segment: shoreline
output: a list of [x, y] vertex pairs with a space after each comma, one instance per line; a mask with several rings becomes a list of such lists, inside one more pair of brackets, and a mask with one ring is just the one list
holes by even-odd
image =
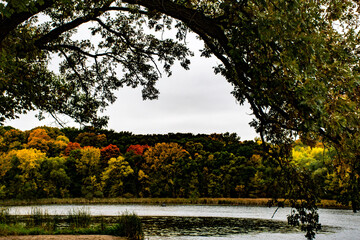
[[28, 235], [26, 236], [2, 236], [1, 235], [0, 240], [61, 240], [65, 239], [70, 240], [127, 240], [127, 238], [107, 235]]
[[[71, 204], [84, 204], [88, 205], [105, 204], [132, 204], [155, 205], [163, 205], [161, 204], [170, 205], [216, 205], [261, 206], [269, 206], [269, 202], [274, 199], [268, 198], [198, 198], [194, 199], [190, 198], [96, 198], [92, 199], [78, 198], [48, 198], [44, 199], [24, 200], [18, 200], [14, 199], [10, 200], [0, 200], [0, 207], [17, 206], [42, 205]], [[321, 203], [317, 204], [318, 208], [341, 209], [351, 209], [351, 207], [342, 205], [336, 202], [336, 200], [322, 200]], [[288, 201], [286, 199], [285, 204], [286, 207], [290, 206]], [[279, 199], [280, 201], [283, 199]]]

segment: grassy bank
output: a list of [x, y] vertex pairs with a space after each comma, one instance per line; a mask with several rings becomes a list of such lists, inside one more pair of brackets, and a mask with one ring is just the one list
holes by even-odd
[[[48, 198], [46, 199], [24, 200], [18, 200], [14, 199], [10, 200], [4, 200], [0, 201], [0, 206], [19, 206], [38, 205], [61, 204], [141, 204], [160, 205], [164, 204], [169, 205], [173, 205], [177, 204], [181, 205], [189, 205], [193, 204], [202, 205], [228, 205], [251, 206], [268, 206], [268, 204], [271, 199], [269, 198], [198, 198], [194, 199], [188, 198], [95, 198], [90, 200], [83, 198]], [[334, 200], [322, 200], [318, 205], [319, 208], [326, 208], [347, 209], [351, 207], [342, 205], [338, 203]], [[289, 206], [288, 202], [285, 202], [285, 206]]]
[[30, 215], [10, 215], [7, 208], [2, 208], [0, 211], [0, 236], [23, 235], [105, 235], [109, 235], [123, 237], [133, 240], [139, 240], [143, 239], [143, 232], [140, 218], [134, 214], [126, 213], [122, 215], [114, 217], [91, 216], [89, 212], [85, 209], [75, 210], [70, 211], [67, 215], [50, 215], [40, 209], [33, 208]]

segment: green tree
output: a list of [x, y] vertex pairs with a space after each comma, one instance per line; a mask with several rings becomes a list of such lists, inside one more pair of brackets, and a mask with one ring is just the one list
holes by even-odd
[[76, 142], [80, 143], [80, 145], [84, 147], [85, 146], [102, 147], [106, 142], [106, 135], [104, 134], [98, 134], [87, 132], [82, 132], [84, 133], [80, 133], [75, 139]]
[[[15, 89], [7, 89], [7, 94], [2, 96], [7, 104], [2, 107], [3, 118], [11, 118], [21, 111], [36, 107], [53, 113], [60, 112], [67, 113], [79, 121], [91, 122], [97, 108], [102, 108], [115, 99], [111, 90], [126, 84], [134, 86], [144, 85], [144, 98], [154, 98], [158, 94], [153, 84], [161, 76], [154, 64], [154, 57], [162, 60], [165, 71], [170, 74], [170, 67], [177, 58], [187, 68], [189, 52], [185, 47], [171, 39], [160, 40], [142, 31], [144, 25], [159, 31], [172, 27], [172, 18], [178, 19], [176, 38], [183, 40], [188, 29], [199, 35], [206, 45], [202, 56], [214, 55], [223, 63], [215, 69], [224, 75], [234, 86], [234, 95], [240, 103], [248, 100], [257, 119], [253, 124], [261, 135], [281, 142], [293, 132], [313, 132], [334, 141], [346, 124], [354, 125], [358, 116], [349, 112], [356, 112], [357, 93], [353, 91], [356, 87], [357, 45], [356, 31], [357, 21], [354, 1], [280, 1], [198, 1], [144, 0], [72, 2], [66, 1], [24, 1], [1, 3], [1, 18], [2, 82], [19, 77], [12, 85], [29, 83], [34, 78], [36, 85], [24, 85], [32, 91], [16, 93]], [[94, 42], [72, 40], [73, 29], [92, 21], [91, 33], [104, 38], [97, 46], [97, 50], [91, 52]], [[47, 71], [45, 61], [52, 52], [61, 54], [64, 60], [61, 69], [67, 76], [60, 79]], [[30, 96], [36, 88], [49, 92], [55, 90], [47, 99], [37, 99], [38, 93], [23, 100], [18, 107], [11, 106], [22, 96]], [[119, 79], [112, 66], [104, 67], [110, 62], [124, 66], [125, 75]], [[38, 23], [36, 16], [40, 13], [49, 17], [49, 21]], [[66, 108], [72, 106], [73, 113], [66, 112]], [[85, 65], [86, 59], [95, 64]], [[347, 120], [340, 117], [351, 114]], [[334, 23], [338, 23], [339, 30], [334, 28]], [[69, 90], [75, 96], [67, 96]], [[346, 123], [339, 126], [340, 119]]]
[[66, 159], [59, 157], [54, 158], [46, 158], [41, 162], [40, 166], [39, 171], [41, 175], [41, 182], [39, 187], [39, 191], [41, 191], [43, 195], [38, 197], [44, 197], [49, 198], [56, 197], [61, 198], [65, 197], [69, 197], [70, 178], [65, 171], [67, 170], [65, 165]]
[[82, 180], [83, 176], [77, 173], [77, 163], [80, 161], [82, 154], [80, 149], [75, 149], [71, 151], [70, 151], [65, 163], [66, 168], [67, 170], [67, 174], [70, 178], [70, 186], [69, 190], [72, 197], [83, 197], [81, 191], [82, 184]]
[[2, 148], [4, 152], [14, 149], [19, 149], [23, 148], [23, 144], [26, 143], [26, 138], [25, 133], [19, 130], [15, 129], [11, 129], [9, 130], [8, 130], [3, 133], [2, 142]]
[[[188, 48], [170, 39], [160, 40], [151, 35], [146, 35], [138, 23], [142, 23], [151, 26], [153, 21], [144, 22], [142, 12], [153, 16], [154, 20], [159, 20], [160, 15], [149, 11], [136, 11], [137, 7], [130, 6], [120, 1], [39, 1], [29, 2], [24, 0], [15, 3], [10, 1], [1, 3], [0, 35], [1, 53], [1, 97], [3, 104], [1, 110], [1, 119], [13, 118], [20, 113], [35, 109], [48, 112], [58, 119], [56, 113], [67, 114], [80, 123], [91, 123], [96, 126], [101, 126], [106, 123], [107, 117], [97, 117], [97, 112], [105, 107], [116, 99], [113, 91], [124, 85], [136, 86], [141, 84], [144, 88], [143, 93], [144, 98], [155, 98], [158, 93], [154, 85], [161, 75], [155, 62], [155, 58], [163, 62], [163, 67], [167, 74], [171, 74], [170, 67], [176, 59], [180, 60], [185, 68], [189, 63], [186, 58], [189, 54]], [[97, 23], [95, 27], [90, 30], [93, 35], [102, 36], [104, 41], [99, 42], [97, 46], [98, 50], [92, 53], [93, 44], [87, 40], [76, 41], [71, 38], [74, 29], [89, 22]], [[61, 54], [63, 61], [60, 68], [61, 76], [57, 76], [46, 68], [51, 53]], [[51, 21], [39, 22], [37, 17], [40, 13], [50, 18]], [[117, 65], [121, 65], [125, 74], [120, 76], [116, 73]], [[112, 16], [111, 12], [116, 12], [116, 16]]]

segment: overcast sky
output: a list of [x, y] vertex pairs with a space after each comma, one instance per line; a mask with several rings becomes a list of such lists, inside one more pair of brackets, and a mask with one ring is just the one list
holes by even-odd
[[[190, 70], [187, 71], [179, 67], [179, 65], [175, 66], [171, 77], [164, 76], [157, 84], [160, 94], [158, 100], [150, 100], [142, 101], [141, 88], [134, 89], [127, 87], [119, 90], [117, 94], [118, 99], [113, 105], [109, 107], [106, 113], [110, 118], [108, 129], [112, 129], [116, 131], [128, 131], [138, 134], [149, 134], [158, 133], [165, 134], [170, 132], [175, 133], [179, 132], [186, 133], [226, 133], [224, 132], [236, 133], [240, 136], [241, 140], [252, 140], [257, 136], [255, 132], [248, 124], [252, 119], [251, 111], [247, 105], [243, 106], [239, 105], [231, 94], [232, 87], [221, 75], [215, 75], [212, 68], [219, 61], [213, 58], [211, 59], [200, 58], [198, 49], [201, 47], [201, 42], [192, 37], [190, 43], [195, 55], [191, 60]], [[9, 125], [22, 130], [29, 130], [35, 127], [45, 125], [58, 127], [54, 121], [50, 117], [42, 121], [37, 120], [34, 112], [23, 116], [18, 119], [6, 122], [5, 125]], [[69, 122], [67, 126], [73, 126], [78, 127], [80, 126]]]

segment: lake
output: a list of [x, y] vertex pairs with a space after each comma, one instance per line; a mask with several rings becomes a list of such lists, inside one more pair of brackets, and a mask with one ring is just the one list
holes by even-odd
[[[171, 205], [167, 206], [147, 205], [43, 205], [41, 206], [22, 206], [10, 207], [10, 214], [29, 214], [34, 207], [43, 209], [52, 215], [66, 215], [73, 209], [79, 209], [86, 208], [92, 215], [115, 216], [126, 212], [135, 213], [143, 219], [145, 233], [146, 239], [153, 240], [158, 240], [162, 239], [167, 240], [214, 240], [237, 239], [249, 239], [258, 240], [263, 239], [270, 240], [287, 239], [291, 240], [305, 239], [304, 233], [288, 226], [286, 222], [286, 216], [291, 213], [291, 208], [282, 208], [278, 210], [273, 218], [272, 217], [277, 208], [238, 206], [219, 206], [197, 205]], [[316, 240], [347, 240], [360, 239], [360, 214], [354, 213], [350, 210], [319, 209], [320, 221], [324, 230], [316, 235]]]

